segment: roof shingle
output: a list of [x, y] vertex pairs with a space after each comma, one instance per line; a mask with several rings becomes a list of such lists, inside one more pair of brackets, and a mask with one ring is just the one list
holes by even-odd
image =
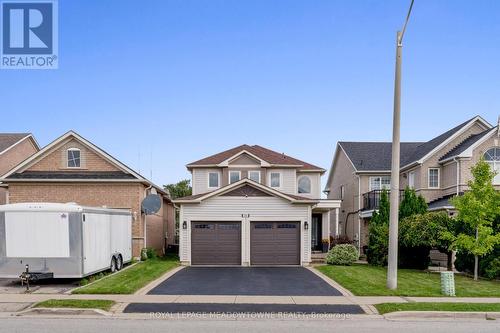
[[0, 152], [2, 152], [30, 134], [31, 133], [0, 133]]

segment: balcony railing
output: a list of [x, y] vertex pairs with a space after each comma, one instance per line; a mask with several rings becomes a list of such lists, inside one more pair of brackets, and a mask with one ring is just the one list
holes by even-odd
[[[374, 210], [379, 208], [381, 195], [383, 191], [384, 190], [373, 190], [371, 191], [363, 194], [363, 206], [362, 210]], [[404, 190], [400, 190], [399, 197], [399, 198], [400, 203], [404, 195]], [[388, 200], [390, 195], [390, 191], [387, 191], [388, 198]]]

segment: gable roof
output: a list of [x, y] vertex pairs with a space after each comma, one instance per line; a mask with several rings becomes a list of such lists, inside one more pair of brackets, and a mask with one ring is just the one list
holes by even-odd
[[[345, 152], [351, 161], [354, 167], [358, 171], [390, 171], [391, 167], [392, 147], [392, 142], [339, 142], [339, 144]], [[400, 146], [401, 156], [400, 161], [402, 165], [405, 161], [405, 157], [413, 152], [415, 148], [423, 143], [418, 142], [402, 142]]]
[[33, 144], [38, 151], [40, 149], [37, 142], [36, 141], [31, 133], [0, 133], [0, 155], [19, 143], [25, 139], [30, 138], [31, 138]]
[[188, 164], [186, 168], [190, 169], [196, 167], [216, 166], [245, 152], [254, 157], [269, 164], [271, 166], [281, 166], [296, 167], [302, 170], [324, 172], [324, 169], [319, 167], [284, 154], [285, 153], [280, 153], [258, 145], [249, 146], [251, 145], [244, 144], [210, 156]]
[[[455, 154], [462, 149], [463, 151], [486, 135], [492, 129], [491, 125], [479, 116], [476, 116], [426, 142], [401, 142], [400, 149], [400, 166], [404, 168], [421, 161], [452, 140], [464, 130], [476, 122], [481, 123], [485, 130], [479, 134], [470, 137], [463, 141], [461, 147], [455, 147], [458, 151], [446, 153]], [[339, 144], [351, 161], [357, 172], [380, 171], [390, 171], [391, 167], [392, 149], [392, 142], [339, 142]]]
[[194, 195], [183, 197], [173, 200], [173, 202], [177, 204], [186, 203], [200, 203], [205, 200], [215, 196], [218, 196], [244, 186], [251, 186], [255, 188], [271, 195], [277, 197], [290, 201], [292, 203], [307, 203], [314, 204], [320, 201], [300, 196], [284, 193], [262, 184], [254, 181], [247, 178], [244, 178], [237, 182], [223, 186], [216, 190], [209, 192], [202, 193]]
[[[56, 180], [54, 179], [73, 181], [94, 179], [95, 180], [136, 180], [140, 182], [153, 187], [159, 192], [165, 195], [168, 195], [164, 189], [156, 185], [100, 148], [77, 133], [71, 130], [61, 136], [18, 165], [3, 176], [2, 182], [29, 180]], [[121, 172], [102, 173], [96, 172], [30, 172], [26, 172], [25, 170], [51, 152], [69, 139], [75, 139], [92, 150], [106, 160], [118, 168]]]
[[480, 133], [472, 135], [468, 137], [440, 158], [439, 162], [443, 162], [450, 159], [457, 157], [463, 153], [468, 149], [487, 136], [495, 131], [497, 127], [486, 130]]

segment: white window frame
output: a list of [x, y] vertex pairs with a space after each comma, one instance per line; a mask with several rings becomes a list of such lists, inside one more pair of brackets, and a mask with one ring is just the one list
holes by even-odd
[[257, 173], [258, 175], [258, 180], [256, 182], [260, 183], [261, 181], [261, 171], [259, 170], [249, 170], [248, 172], [248, 176], [247, 178], [251, 180], [252, 180], [250, 176], [251, 173]]
[[[210, 171], [208, 172], [207, 181], [207, 188], [210, 189], [215, 189], [220, 187], [220, 172], [214, 171]], [[214, 187], [210, 186], [210, 174], [217, 174], [217, 183], [218, 185]]]
[[[281, 172], [273, 171], [271, 172], [269, 172], [269, 187], [274, 188], [281, 188], [282, 186], [282, 174]], [[279, 176], [279, 186], [272, 186], [272, 175], [274, 174], [278, 174]]]
[[[384, 175], [380, 175], [382, 176], [370, 176], [369, 179], [369, 191], [378, 190], [383, 190], [382, 183], [382, 178], [385, 177], [389, 177], [389, 181], [390, 180], [390, 176]], [[377, 189], [373, 189], [372, 186], [372, 179], [374, 179], [375, 178], [379, 178], [379, 188]], [[389, 185], [386, 189], [386, 190], [390, 190], [391, 183]]]
[[414, 189], [415, 189], [415, 178], [416, 172], [414, 171], [410, 171], [408, 174], [408, 184], [409, 188]]
[[[230, 170], [228, 174], [228, 184], [231, 184], [237, 182], [241, 180], [241, 171], [237, 170]], [[234, 182], [231, 182], [231, 174], [233, 173], [237, 173], [238, 175], [238, 180]]]
[[[439, 189], [440, 187], [440, 168], [432, 167], [430, 168], [428, 168], [427, 179], [427, 185], [429, 189]], [[432, 186], [431, 186], [430, 182], [431, 178], [430, 176], [431, 170], [437, 170], [437, 183], [438, 183], [436, 187]]]
[[[310, 177], [305, 175], [301, 175], [303, 176], [298, 177], [297, 182], [297, 193], [300, 194], [311, 194], [312, 192], [312, 181]], [[307, 178], [309, 181], [310, 189], [309, 187], [309, 192], [299, 192], [299, 183], [302, 178]]]
[[[66, 151], [66, 168], [73, 169], [78, 169], [82, 167], [82, 153], [81, 149], [77, 148], [68, 148]], [[79, 166], [69, 166], [69, 152], [71, 151], [78, 151], [79, 153]]]
[[499, 160], [491, 159], [486, 159], [486, 154], [487, 154], [492, 150], [496, 150], [500, 149], [500, 147], [492, 147], [487, 150], [486, 151], [483, 156], [485, 158], [485, 162], [490, 166], [491, 171], [496, 172], [497, 172], [492, 181], [493, 186], [494, 185], [500, 185], [500, 162]]

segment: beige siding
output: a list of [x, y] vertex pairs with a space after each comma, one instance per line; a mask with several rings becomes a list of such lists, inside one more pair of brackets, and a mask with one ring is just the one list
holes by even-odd
[[294, 169], [268, 169], [267, 172], [267, 181], [266, 185], [270, 187], [270, 176], [271, 172], [277, 172], [281, 173], [281, 187], [276, 189], [282, 192], [290, 194], [295, 194], [297, 193], [296, 186], [296, 170]]
[[199, 168], [195, 168], [192, 173], [193, 181], [193, 187], [192, 189], [193, 195], [204, 193], [215, 190], [214, 188], [208, 188], [208, 176], [209, 172], [219, 172], [219, 183], [222, 183], [222, 174], [221, 169], [217, 169], [213, 168], [211, 169]]
[[242, 154], [230, 162], [229, 161], [229, 165], [246, 165], [259, 166], [260, 168], [260, 161], [257, 160], [247, 154]]
[[[252, 221], [301, 221], [302, 262], [306, 264], [310, 262], [310, 227], [306, 233], [303, 227], [303, 223], [310, 220], [310, 210], [309, 206], [303, 205], [294, 205], [285, 200], [274, 197], [217, 197], [206, 200], [200, 204], [188, 205], [182, 205], [181, 212], [181, 221], [186, 221], [189, 225], [187, 230], [180, 228], [180, 258], [182, 262], [190, 263], [190, 247], [191, 243], [190, 234], [190, 221], [242, 221], [242, 265], [248, 265], [250, 256], [250, 227], [249, 223]], [[249, 218], [242, 218], [242, 214], [249, 214]]]
[[[301, 173], [297, 172], [297, 177], [296, 181], [297, 185], [296, 193], [295, 194], [305, 197], [311, 198], [313, 199], [317, 199], [321, 198], [321, 174], [319, 173]], [[298, 193], [298, 181], [301, 176], [305, 176], [310, 178], [311, 184], [311, 193], [307, 194], [308, 193]]]

